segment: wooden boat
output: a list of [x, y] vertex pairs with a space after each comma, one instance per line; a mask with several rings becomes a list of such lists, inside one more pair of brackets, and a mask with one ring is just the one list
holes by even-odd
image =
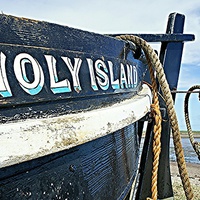
[[[144, 122], [148, 120], [151, 101], [151, 89], [143, 81], [148, 81], [147, 64], [143, 61], [146, 57], [141, 58], [141, 52], [133, 43], [121, 41], [110, 35], [101, 35], [54, 24], [4, 15], [0, 15], [1, 24], [0, 33], [0, 113], [1, 117], [0, 142], [0, 199], [120, 199], [129, 199], [131, 190], [135, 199], [144, 199], [149, 195], [150, 191], [151, 164], [152, 160], [151, 150], [152, 140], [152, 122], [148, 125], [145, 142], [142, 154], [140, 152], [140, 144]], [[165, 60], [164, 67], [173, 57], [180, 58], [177, 62], [173, 60], [173, 66], [165, 70], [171, 70], [174, 66], [173, 81], [168, 80], [172, 89], [177, 86], [178, 76], [183, 45], [183, 41], [192, 40], [193, 35], [171, 34], [155, 35], [144, 34], [139, 36], [150, 42], [162, 42], [161, 55]], [[173, 196], [171, 184], [168, 153], [169, 141], [169, 124], [166, 120], [163, 124], [163, 130], [167, 133], [162, 136], [162, 149], [164, 153], [161, 159], [160, 176], [159, 182], [160, 198], [165, 199]], [[183, 16], [178, 14], [171, 14], [169, 24], [173, 24], [173, 30], [176, 34], [179, 25], [183, 26]], [[177, 45], [176, 53], [172, 57], [171, 45]], [[164, 102], [161, 101], [163, 112], [163, 117], [167, 118]]]

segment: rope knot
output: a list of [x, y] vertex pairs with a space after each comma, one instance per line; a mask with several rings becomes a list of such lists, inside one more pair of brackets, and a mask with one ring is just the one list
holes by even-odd
[[157, 115], [160, 119], [161, 117], [160, 108], [155, 104], [151, 104], [151, 112], [153, 117], [155, 118]]

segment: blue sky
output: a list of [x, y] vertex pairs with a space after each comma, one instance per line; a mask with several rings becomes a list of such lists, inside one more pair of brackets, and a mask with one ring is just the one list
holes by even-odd
[[[183, 14], [186, 16], [184, 32], [195, 34], [196, 40], [190, 43], [185, 43], [178, 89], [185, 90], [189, 89], [193, 84], [200, 84], [200, 13], [200, 4], [199, 0], [191, 0], [193, 1], [184, 0], [180, 1], [176, 0], [167, 0], [163, 1], [155, 0], [142, 0], [138, 1], [134, 0], [98, 0], [100, 1], [92, 0], [74, 0], [37, 0], [33, 1], [27, 0], [13, 0], [7, 1], [0, 0], [0, 11], [6, 14], [52, 22], [98, 33], [165, 33], [168, 15], [173, 12], [178, 12]], [[197, 95], [192, 95], [190, 99], [190, 109], [192, 126], [194, 130], [200, 130], [200, 103], [198, 100]], [[175, 109], [176, 107], [180, 128], [181, 130], [185, 130], [185, 124], [183, 116], [183, 106], [184, 94], [178, 94]]]

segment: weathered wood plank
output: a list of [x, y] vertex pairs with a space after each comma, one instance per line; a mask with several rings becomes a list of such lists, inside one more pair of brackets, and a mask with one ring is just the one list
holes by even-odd
[[0, 198], [3, 199], [45, 199], [101, 199], [123, 199], [127, 194], [131, 186], [132, 181], [136, 178], [138, 163], [139, 145], [137, 141], [137, 123], [124, 128], [114, 133], [73, 148], [72, 149], [63, 151], [23, 163], [0, 169]]
[[46, 22], [42, 21], [38, 21], [30, 19], [20, 18], [12, 16], [2, 14], [0, 17], [0, 22], [1, 26], [0, 31], [0, 43], [12, 44], [33, 46], [38, 47], [42, 47], [74, 51], [87, 53], [91, 53], [99, 55], [118, 57], [119, 55], [119, 49], [123, 50], [124, 44], [122, 41], [116, 40], [106, 36], [81, 30]]
[[77, 110], [91, 109], [94, 107], [98, 107], [115, 103], [121, 99], [121, 94], [124, 94], [123, 98], [129, 97], [139, 90], [146, 68], [139, 60], [134, 59], [132, 52], [126, 49], [125, 43], [110, 37], [88, 32], [50, 23], [4, 15], [0, 15], [0, 106], [1, 122], [5, 122], [16, 119], [23, 119], [64, 113], [73, 112]]

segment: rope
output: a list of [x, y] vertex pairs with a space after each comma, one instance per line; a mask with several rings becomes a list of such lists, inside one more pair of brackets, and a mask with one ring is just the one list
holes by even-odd
[[152, 199], [155, 200], [156, 200], [158, 195], [157, 182], [158, 178], [158, 174], [159, 158], [161, 150], [161, 144], [160, 140], [161, 136], [161, 120], [162, 122], [159, 106], [154, 103], [154, 104], [151, 105], [154, 119], [155, 119], [154, 131], [153, 148], [154, 158], [153, 162], [152, 177], [152, 190], [151, 188], [152, 195]]
[[[188, 132], [188, 134], [190, 139], [191, 145], [192, 143], [193, 148], [195, 151], [200, 161], [200, 142], [195, 141], [194, 138], [191, 126], [190, 124], [189, 115], [188, 107], [189, 99], [191, 92], [193, 92], [193, 90], [198, 89], [200, 89], [200, 85], [194, 85], [196, 86], [192, 86], [188, 91], [190, 92], [186, 94], [184, 103], [184, 107], [185, 119]], [[200, 93], [199, 94], [200, 96]]]
[[159, 60], [158, 56], [157, 55], [148, 43], [142, 39], [136, 36], [130, 35], [124, 35], [116, 37], [119, 39], [128, 40], [134, 43], [143, 49], [144, 52], [147, 59], [150, 63], [147, 65], [153, 66], [156, 72], [157, 77], [160, 84], [161, 89], [163, 93], [163, 96], [165, 100], [169, 117], [172, 130], [174, 145], [177, 161], [180, 175], [185, 193], [187, 200], [192, 200], [193, 198], [193, 192], [190, 183], [188, 173], [186, 167], [183, 150], [181, 142], [181, 138], [177, 118], [173, 104], [173, 100], [171, 94], [164, 72], [162, 65]]
[[158, 195], [157, 182], [158, 178], [158, 174], [159, 158], [161, 150], [161, 144], [160, 140], [161, 136], [161, 122], [162, 122], [160, 109], [158, 95], [156, 79], [155, 80], [154, 74], [153, 67], [151, 66], [149, 58], [147, 58], [150, 65], [149, 66], [150, 76], [152, 83], [153, 102], [153, 103], [151, 106], [151, 112], [155, 121], [153, 132], [154, 133], [153, 142], [153, 152], [154, 156], [153, 160], [152, 179], [152, 188], [151, 186], [152, 197], [150, 197], [154, 200], [156, 200]]

